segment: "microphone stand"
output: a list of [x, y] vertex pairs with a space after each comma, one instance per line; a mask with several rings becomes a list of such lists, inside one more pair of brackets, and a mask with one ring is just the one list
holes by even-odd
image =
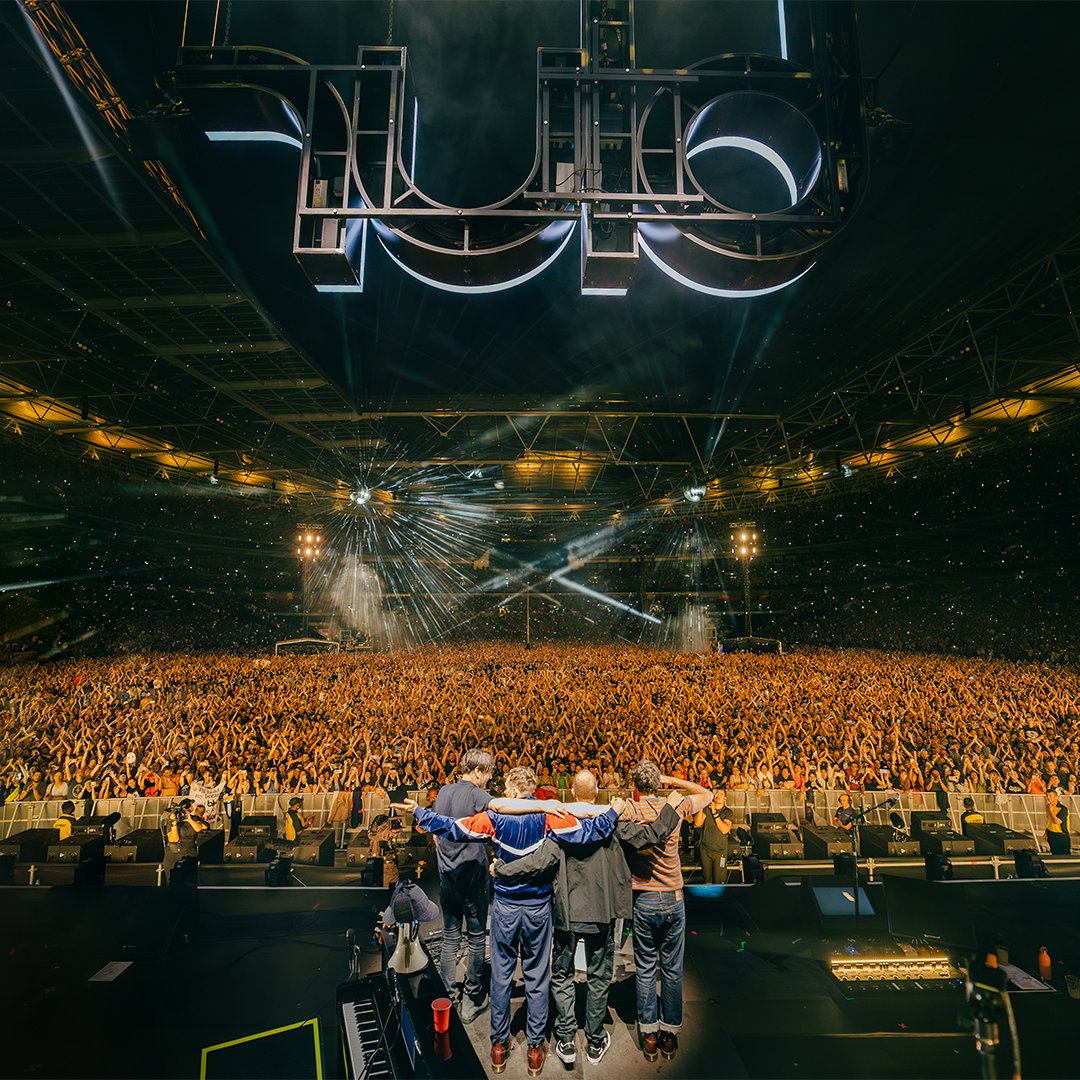
[[897, 804], [898, 800], [893, 795], [884, 800], [869, 807], [860, 806], [858, 810], [853, 809], [852, 827], [850, 831], [851, 838], [853, 887], [855, 930], [858, 933], [859, 926], [860, 910], [858, 868], [859, 829], [867, 815], [878, 809]]

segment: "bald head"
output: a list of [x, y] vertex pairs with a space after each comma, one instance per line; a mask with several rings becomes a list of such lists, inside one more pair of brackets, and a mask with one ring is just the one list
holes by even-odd
[[597, 777], [589, 770], [583, 769], [574, 776], [572, 783], [572, 792], [575, 800], [590, 803], [595, 803], [598, 787]]

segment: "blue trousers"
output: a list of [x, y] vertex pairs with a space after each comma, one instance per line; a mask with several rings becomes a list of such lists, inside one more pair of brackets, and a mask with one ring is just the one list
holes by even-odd
[[[657, 1028], [677, 1033], [682, 1023], [682, 978], [685, 935], [685, 911], [682, 899], [676, 899], [676, 893], [636, 890], [633, 899], [633, 942], [636, 973], [637, 1011], [639, 1028], [642, 1033], [656, 1032]], [[659, 1009], [657, 995], [658, 973], [660, 984]]]
[[548, 1018], [552, 930], [552, 908], [550, 898], [539, 904], [516, 904], [496, 897], [492, 905], [490, 942], [491, 960], [491, 1041], [505, 1042], [509, 1041], [511, 992], [516, 964], [520, 953], [526, 1000], [526, 1034], [529, 1045], [538, 1045], [544, 1041]]

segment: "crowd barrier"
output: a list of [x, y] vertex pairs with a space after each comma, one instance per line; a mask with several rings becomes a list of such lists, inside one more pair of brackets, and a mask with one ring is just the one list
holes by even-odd
[[[782, 789], [760, 791], [728, 791], [726, 800], [737, 824], [749, 824], [754, 813], [778, 813], [794, 824], [804, 824], [810, 806], [816, 823], [831, 824], [842, 794], [839, 790], [818, 791], [808, 798], [806, 793]], [[1045, 850], [1046, 801], [1043, 795], [971, 794], [976, 809], [990, 823], [999, 823], [1014, 831], [1031, 836], [1041, 850]], [[119, 814], [118, 837], [132, 830], [158, 827], [161, 815], [177, 799], [129, 797], [76, 803], [76, 816]], [[854, 807], [870, 807], [894, 795], [900, 802], [873, 810], [866, 815], [867, 824], [889, 824], [891, 813], [898, 813], [906, 830], [910, 828], [912, 812], [940, 810], [937, 794], [932, 792], [877, 792], [851, 793]], [[59, 800], [23, 801], [0, 807], [0, 839], [27, 828], [51, 827], [59, 813]], [[335, 816], [333, 811], [340, 792], [302, 794], [302, 816], [311, 818], [314, 827], [353, 826], [351, 797]], [[216, 811], [223, 818], [234, 814], [239, 801], [243, 815], [275, 815], [281, 826], [290, 796], [286, 794], [243, 795], [233, 802], [226, 800]], [[357, 824], [366, 828], [376, 816], [389, 812], [389, 798], [369, 793], [363, 798], [363, 811]], [[950, 793], [944, 810], [955, 828], [959, 832], [964, 793]], [[1070, 812], [1070, 825], [1075, 828], [1080, 812], [1080, 796], [1061, 796], [1061, 800]], [[612, 797], [630, 798], [626, 790], [601, 790], [597, 801], [606, 802]], [[424, 803], [427, 794], [409, 792], [411, 796]], [[568, 801], [569, 793], [559, 792], [560, 799]]]

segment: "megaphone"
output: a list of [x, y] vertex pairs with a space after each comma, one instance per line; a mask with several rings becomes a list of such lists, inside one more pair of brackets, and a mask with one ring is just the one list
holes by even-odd
[[402, 975], [410, 975], [422, 971], [428, 966], [429, 960], [419, 941], [419, 925], [408, 922], [399, 922], [397, 928], [397, 942], [388, 966]]

